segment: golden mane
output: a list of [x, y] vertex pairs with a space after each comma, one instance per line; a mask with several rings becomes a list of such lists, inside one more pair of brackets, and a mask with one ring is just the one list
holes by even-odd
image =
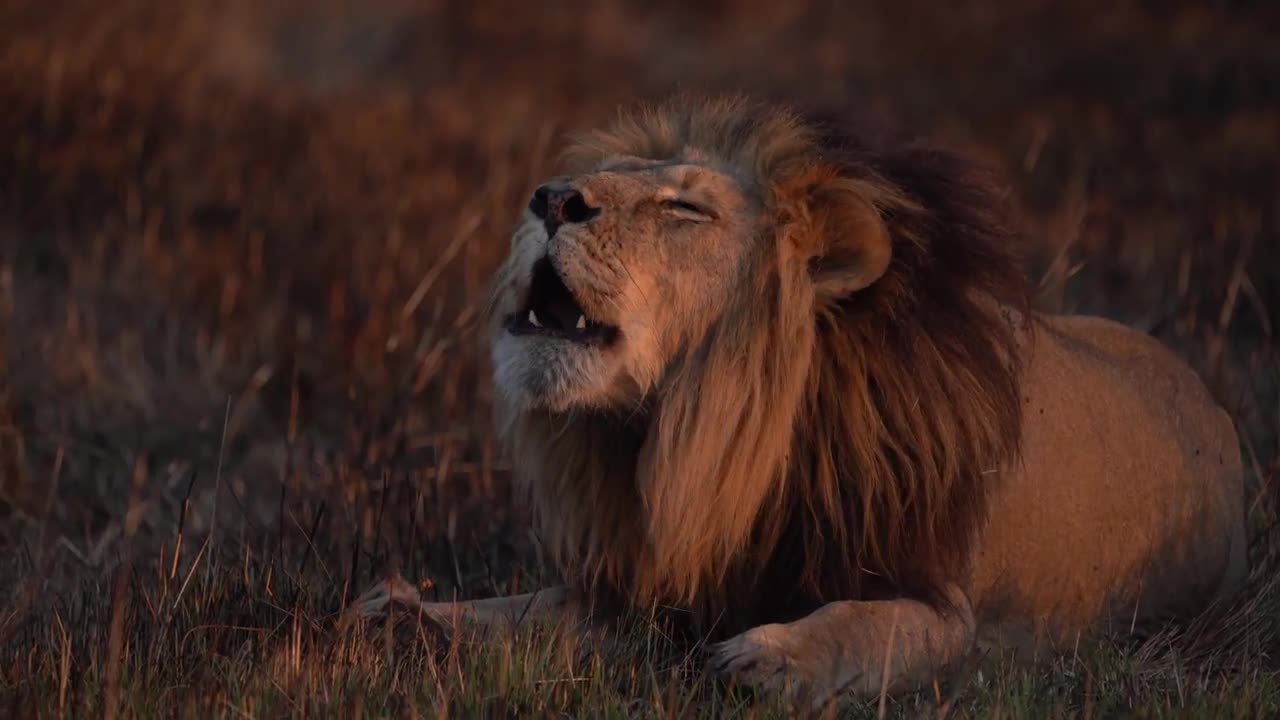
[[[864, 145], [834, 126], [803, 118], [792, 111], [738, 99], [679, 100], [621, 115], [611, 127], [580, 136], [566, 153], [570, 166], [589, 170], [610, 156], [693, 157], [733, 173], [764, 208], [768, 228], [731, 310], [670, 363], [658, 389], [638, 409], [565, 415], [499, 406], [519, 484], [528, 491], [541, 540], [570, 585], [595, 596], [684, 607], [721, 630], [807, 611], [823, 601], [907, 594], [945, 607], [944, 584], [964, 574], [968, 551], [985, 516], [987, 479], [1018, 457], [1022, 406], [1012, 309], [1027, 317], [1028, 289], [991, 185], [975, 168], [946, 153], [916, 146], [885, 151]], [[877, 258], [871, 238], [887, 234], [891, 254]], [[869, 286], [864, 269], [879, 262], [888, 266]]]

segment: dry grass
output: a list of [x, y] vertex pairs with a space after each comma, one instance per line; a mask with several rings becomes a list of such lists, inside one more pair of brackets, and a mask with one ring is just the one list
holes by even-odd
[[601, 121], [618, 104], [680, 88], [738, 89], [851, 108], [876, 132], [941, 137], [1003, 165], [1026, 216], [1030, 270], [1043, 278], [1043, 306], [1113, 316], [1156, 334], [1190, 359], [1238, 421], [1254, 499], [1256, 586], [1243, 605], [1134, 647], [1099, 641], [1035, 674], [1010, 670], [990, 657], [933, 690], [888, 701], [886, 711], [899, 716], [1275, 716], [1280, 710], [1275, 654], [1280, 455], [1280, 357], [1272, 346], [1280, 308], [1279, 50], [1276, 13], [1265, 1], [1151, 12], [1109, 3], [974, 2], [938, 15], [916, 0], [864, 4], [611, 2], [546, 5], [342, 0], [192, 3], [11, 0], [0, 9], [0, 567], [0, 712], [13, 716], [715, 715], [780, 714], [769, 702], [717, 687], [646, 619], [610, 641], [584, 645], [547, 635], [493, 640], [419, 638], [412, 622], [341, 631], [334, 620], [348, 601], [388, 570], [434, 581], [438, 595], [478, 596], [527, 588], [547, 580], [491, 436], [487, 358], [477, 331], [485, 284], [528, 187], [550, 168], [561, 133]]

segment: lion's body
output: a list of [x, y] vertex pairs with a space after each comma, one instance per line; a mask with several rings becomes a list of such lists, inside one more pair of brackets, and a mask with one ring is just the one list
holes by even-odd
[[1234, 426], [1191, 370], [1157, 341], [1118, 324], [1090, 317], [1047, 317], [1037, 324], [1035, 336], [1022, 344], [1030, 359], [1023, 377], [1024, 407], [1022, 461], [990, 487], [988, 521], [976, 549], [970, 595], [975, 605], [980, 639], [1014, 648], [1027, 648], [1032, 638], [1074, 645], [1077, 633], [1098, 629], [1124, 630], [1175, 617], [1187, 617], [1236, 589], [1246, 576], [1243, 475]]
[[[607, 596], [641, 607], [676, 606], [703, 628], [729, 638], [712, 646], [715, 667], [760, 686], [788, 686], [818, 703], [845, 687], [868, 693], [926, 679], [980, 642], [1026, 650], [1075, 641], [1079, 634], [1194, 613], [1239, 585], [1246, 573], [1242, 471], [1233, 425], [1188, 367], [1154, 340], [1105, 320], [1038, 316], [995, 192], [971, 166], [946, 153], [917, 148], [880, 150], [780, 109], [737, 101], [680, 102], [623, 117], [611, 128], [582, 137], [570, 152], [576, 172], [537, 190], [496, 281], [491, 309], [499, 416], [539, 532], [570, 590], [538, 601], [539, 611]], [[467, 605], [472, 616], [485, 621], [521, 615], [528, 597]]]
[[878, 653], [891, 641], [903, 659], [888, 668], [891, 690], [931, 681], [975, 645], [1022, 661], [1046, 660], [1100, 633], [1145, 633], [1166, 622], [1191, 619], [1215, 602], [1229, 601], [1246, 580], [1247, 564], [1243, 475], [1235, 426], [1188, 366], [1152, 338], [1100, 317], [1034, 315], [1031, 323], [1015, 322], [1023, 364], [1021, 453], [1018, 460], [986, 478], [986, 518], [951, 590], [959, 602], [941, 615], [912, 602], [831, 603], [799, 621], [756, 627], [717, 646], [722, 664], [765, 686], [794, 682], [815, 698], [826, 698], [842, 687], [867, 696], [881, 691], [884, 667]]

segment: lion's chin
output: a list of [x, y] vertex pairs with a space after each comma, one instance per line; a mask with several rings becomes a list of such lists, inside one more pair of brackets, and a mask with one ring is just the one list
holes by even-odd
[[565, 412], [576, 409], [596, 409], [612, 405], [617, 399], [613, 380], [618, 375], [616, 355], [609, 347], [578, 342], [553, 336], [519, 334], [504, 331], [494, 343], [492, 349], [495, 385], [510, 407], [517, 410], [541, 410], [553, 412]]

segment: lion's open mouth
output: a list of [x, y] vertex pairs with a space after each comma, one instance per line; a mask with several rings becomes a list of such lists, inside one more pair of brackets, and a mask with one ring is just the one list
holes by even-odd
[[579, 304], [548, 258], [544, 257], [535, 263], [528, 298], [523, 309], [508, 318], [507, 329], [514, 335], [541, 335], [561, 338], [583, 344], [602, 345], [612, 342], [617, 334], [619, 328], [591, 319]]

